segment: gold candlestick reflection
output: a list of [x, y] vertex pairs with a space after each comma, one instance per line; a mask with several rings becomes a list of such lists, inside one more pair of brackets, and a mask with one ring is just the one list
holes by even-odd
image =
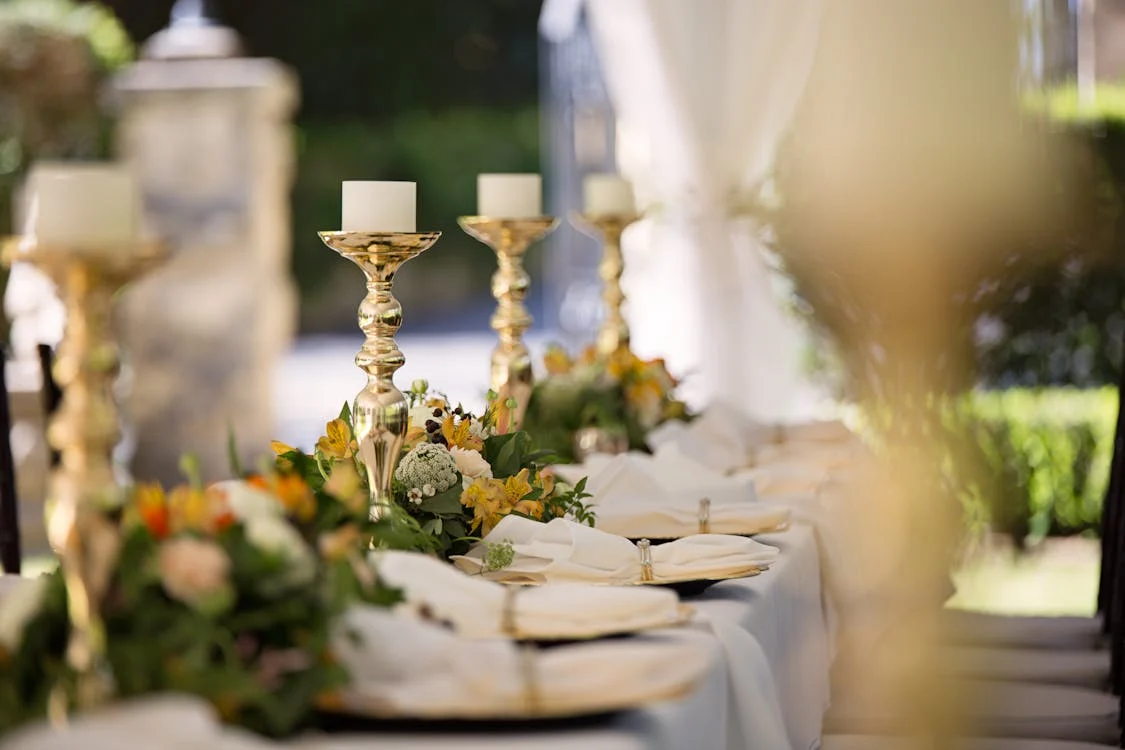
[[59, 452], [61, 461], [50, 477], [47, 501], [48, 538], [59, 557], [66, 587], [70, 628], [66, 659], [76, 678], [72, 693], [62, 682], [51, 695], [51, 717], [62, 720], [72, 704], [82, 709], [97, 706], [113, 694], [114, 685], [106, 658], [106, 636], [100, 610], [121, 541], [111, 514], [120, 508], [124, 496], [114, 477], [112, 453], [120, 434], [113, 389], [120, 365], [119, 352], [112, 331], [113, 296], [127, 283], [152, 268], [164, 255], [157, 244], [139, 243], [129, 248], [100, 248], [80, 251], [38, 243], [32, 238], [13, 238], [6, 240], [0, 253], [5, 264], [21, 261], [35, 265], [54, 280], [67, 310], [65, 334], [57, 350], [53, 372], [63, 394], [59, 407], [47, 429], [48, 443]]
[[603, 283], [604, 316], [596, 340], [599, 353], [609, 355], [620, 349], [629, 349], [630, 332], [623, 315], [625, 298], [620, 282], [624, 269], [624, 261], [621, 249], [621, 239], [624, 229], [642, 217], [636, 214], [580, 214], [571, 219], [577, 228], [603, 242], [603, 256], [598, 268], [599, 275]]
[[540, 217], [517, 219], [504, 219], [476, 216], [460, 217], [459, 223], [467, 233], [493, 249], [498, 259], [498, 269], [492, 278], [491, 291], [499, 306], [491, 318], [491, 326], [500, 337], [491, 359], [491, 388], [502, 398], [513, 398], [516, 402], [513, 424], [521, 424], [531, 393], [533, 383], [532, 362], [522, 336], [530, 327], [533, 320], [524, 303], [530, 284], [530, 278], [522, 264], [522, 258], [530, 244], [542, 238], [557, 226], [558, 220], [552, 217]]
[[356, 365], [367, 374], [367, 384], [355, 398], [352, 409], [353, 425], [361, 459], [365, 465], [370, 489], [371, 517], [377, 520], [382, 514], [382, 509], [393, 503], [392, 480], [408, 427], [409, 408], [406, 399], [393, 383], [393, 375], [405, 362], [403, 353], [398, 349], [394, 336], [402, 324], [403, 308], [391, 291], [395, 273], [404, 263], [432, 246], [440, 236], [440, 232], [424, 233], [398, 233], [327, 231], [318, 233], [324, 244], [357, 265], [366, 276], [367, 294], [359, 307], [357, 323], [366, 336], [365, 343], [355, 358]]

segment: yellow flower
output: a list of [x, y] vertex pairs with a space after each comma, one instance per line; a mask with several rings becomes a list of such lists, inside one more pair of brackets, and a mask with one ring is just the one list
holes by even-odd
[[528, 480], [529, 476], [529, 470], [524, 467], [519, 473], [504, 480], [503, 489], [509, 504], [514, 505], [532, 492], [532, 488]]
[[583, 351], [579, 358], [579, 363], [586, 365], [595, 363], [598, 359], [598, 352], [597, 347], [593, 345], [588, 345]]
[[295, 451], [296, 449], [289, 445], [279, 441], [270, 441], [271, 448], [277, 457]]
[[324, 485], [324, 491], [338, 500], [354, 514], [358, 514], [366, 510], [368, 503], [368, 495], [354, 462], [338, 462], [333, 468], [331, 473]]
[[167, 499], [170, 527], [173, 534], [188, 530], [197, 531], [204, 531], [209, 529], [216, 509], [214, 499], [203, 491], [184, 485], [173, 488]]
[[514, 505], [513, 512], [519, 513], [535, 519], [541, 519], [544, 511], [544, 503], [540, 500], [521, 500]]
[[444, 398], [436, 397], [432, 397], [427, 399], [424, 404], [427, 408], [434, 409], [438, 408], [444, 411], [450, 411], [449, 403]]
[[624, 378], [628, 375], [633, 374], [639, 370], [642, 364], [632, 351], [625, 347], [621, 347], [608, 356], [606, 363], [607, 371], [611, 377], [620, 380]]
[[320, 438], [316, 445], [317, 450], [327, 458], [341, 459], [341, 460], [350, 458], [356, 453], [356, 443], [347, 424], [341, 419], [336, 419], [326, 424], [326, 435]]
[[545, 468], [538, 473], [537, 482], [542, 488], [542, 497], [546, 498], [553, 494], [555, 486], [556, 478], [554, 471], [549, 468]]
[[510, 512], [512, 505], [508, 498], [503, 481], [481, 477], [475, 480], [462, 494], [462, 504], [474, 510], [474, 518], [472, 524], [472, 529], [479, 529], [482, 535], [488, 534], [502, 518]]
[[419, 444], [427, 440], [427, 434], [423, 428], [415, 426], [411, 426], [407, 432], [403, 448], [403, 454], [407, 453]]
[[471, 434], [471, 425], [468, 419], [455, 420], [453, 414], [448, 414], [442, 424], [442, 433], [446, 440], [449, 448], [457, 447], [465, 449], [478, 450], [483, 449], [483, 440]]
[[573, 362], [565, 350], [557, 346], [550, 346], [545, 353], [543, 361], [548, 374], [553, 375], [562, 375], [570, 372], [573, 366]]

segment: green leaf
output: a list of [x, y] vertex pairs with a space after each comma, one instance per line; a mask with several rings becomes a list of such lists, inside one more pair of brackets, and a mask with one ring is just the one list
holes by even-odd
[[463, 512], [463, 507], [460, 502], [461, 488], [458, 484], [445, 491], [428, 498], [424, 498], [418, 508], [423, 511], [436, 514], [459, 514]]
[[350, 431], [354, 434], [351, 408], [349, 403], [345, 402], [342, 407], [338, 417], [340, 419], [346, 423]]
[[237, 448], [237, 442], [234, 428], [232, 424], [228, 424], [227, 448], [229, 465], [232, 473], [235, 477], [244, 477], [244, 469], [241, 463]]

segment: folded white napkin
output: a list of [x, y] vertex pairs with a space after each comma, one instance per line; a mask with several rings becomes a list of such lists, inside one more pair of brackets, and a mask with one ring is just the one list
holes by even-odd
[[666, 539], [683, 537], [700, 531], [700, 501], [705, 498], [710, 500], [707, 531], [722, 534], [751, 534], [778, 528], [789, 520], [785, 511], [755, 503], [754, 483], [746, 478], [728, 477], [684, 456], [677, 445], [664, 445], [652, 456], [636, 453], [613, 456], [593, 455], [582, 465], [556, 468], [559, 474], [568, 480], [585, 474], [597, 516], [597, 528], [629, 538], [647, 538]]
[[211, 706], [199, 698], [177, 695], [160, 695], [115, 704], [88, 714], [77, 715], [63, 732], [46, 722], [30, 726], [7, 736], [0, 746], [4, 750], [115, 750], [122, 748], [165, 748], [169, 750], [263, 750], [277, 747], [274, 743], [239, 730], [221, 726]]
[[837, 443], [846, 442], [855, 438], [855, 434], [840, 420], [820, 420], [780, 425], [779, 429], [781, 438], [780, 442], [796, 442]]
[[382, 580], [403, 592], [405, 603], [399, 607], [413, 614], [451, 623], [460, 635], [471, 638], [514, 636], [536, 639], [566, 639], [613, 632], [625, 632], [675, 623], [681, 618], [681, 606], [677, 595], [670, 590], [650, 587], [615, 588], [585, 584], [564, 584], [542, 587], [515, 588], [469, 575], [431, 556], [406, 552], [387, 551], [372, 553], [372, 562]]
[[726, 472], [747, 465], [755, 448], [775, 442], [778, 433], [775, 426], [755, 421], [742, 414], [738, 408], [722, 403], [714, 403], [690, 423], [667, 422], [649, 433], [646, 439], [648, 446], [655, 451], [665, 445], [675, 445], [682, 454], [719, 472]]
[[754, 452], [754, 465], [758, 466], [785, 462], [803, 463], [827, 469], [838, 469], [847, 467], [857, 459], [858, 447], [854, 442], [840, 443], [798, 442], [788, 442], [780, 444], [764, 446]]
[[763, 499], [769, 499], [781, 496], [804, 495], [814, 496], [830, 481], [833, 474], [832, 470], [816, 464], [790, 459], [747, 469], [741, 469], [734, 475], [738, 478], [753, 482], [757, 496]]
[[334, 654], [351, 669], [352, 683], [342, 697], [345, 705], [374, 715], [459, 718], [521, 716], [533, 710], [546, 715], [625, 708], [680, 696], [690, 691], [708, 666], [708, 654], [697, 645], [665, 639], [599, 642], [527, 652], [508, 640], [466, 640], [443, 628], [394, 615], [386, 609], [358, 606], [346, 613], [333, 645]]
[[[625, 538], [561, 519], [543, 523], [517, 516], [507, 516], [479, 543], [473, 546], [466, 555], [453, 557], [454, 563], [463, 570], [494, 580], [515, 583], [591, 582], [607, 584], [631, 584], [641, 580], [642, 568], [639, 548]], [[687, 537], [651, 548], [654, 580], [658, 582], [697, 578], [715, 578], [743, 574], [776, 561], [777, 550], [744, 537], [709, 534]], [[512, 563], [499, 570], [488, 570], [485, 560], [489, 545], [510, 542], [515, 552]]]

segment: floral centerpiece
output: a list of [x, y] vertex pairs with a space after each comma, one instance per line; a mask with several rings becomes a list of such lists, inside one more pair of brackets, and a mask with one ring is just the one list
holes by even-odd
[[[472, 542], [487, 534], [505, 515], [516, 514], [543, 521], [564, 517], [593, 526], [594, 515], [585, 503], [585, 479], [572, 486], [556, 479], [545, 463], [551, 456], [549, 452], [532, 450], [532, 438], [527, 432], [510, 429], [512, 404], [490, 395], [488, 408], [479, 416], [451, 403], [442, 395], [430, 392], [427, 382], [417, 380], [406, 395], [410, 405], [409, 430], [393, 480], [394, 507], [386, 508], [380, 541], [384, 546], [432, 552], [446, 556], [466, 551]], [[274, 443], [279, 468], [299, 472], [313, 488], [326, 487], [367, 497], [368, 486], [353, 430], [349, 407], [345, 404], [338, 418], [327, 424], [326, 432], [310, 455], [282, 443]]]
[[[382, 587], [364, 561], [367, 546], [380, 530], [368, 520], [366, 497], [329, 484], [314, 491], [297, 473], [284, 472], [205, 487], [196, 482], [166, 492], [157, 485], [140, 485], [131, 492], [119, 516], [111, 519], [120, 534], [120, 547], [102, 602], [109, 667], [121, 698], [171, 690], [208, 698], [224, 719], [268, 735], [286, 735], [308, 722], [318, 696], [346, 684], [347, 672], [328, 652], [332, 623], [351, 601], [394, 604], [398, 594]], [[65, 660], [68, 626], [66, 588], [59, 570], [9, 593], [0, 609], [0, 732], [26, 720], [44, 717], [50, 690], [71, 679]]]
[[573, 358], [560, 346], [550, 346], [543, 360], [548, 377], [536, 381], [521, 427], [531, 434], [536, 447], [552, 451], [562, 460], [574, 460], [574, 442], [576, 433], [583, 428], [596, 427], [626, 435], [630, 450], [647, 450], [645, 438], [653, 428], [671, 419], [686, 420], [690, 418], [686, 405], [674, 396], [678, 382], [668, 371], [662, 359], [642, 360], [626, 347], [606, 356], [591, 345], [579, 357]]

